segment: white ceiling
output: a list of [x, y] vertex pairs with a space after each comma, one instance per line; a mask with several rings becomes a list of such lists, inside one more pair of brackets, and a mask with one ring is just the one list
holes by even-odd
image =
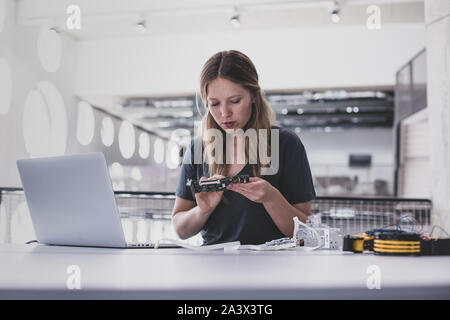
[[[57, 25], [60, 29], [77, 39], [85, 40], [105, 38], [125, 37], [141, 35], [145, 36], [171, 34], [192, 34], [212, 32], [237, 32], [241, 30], [254, 30], [284, 28], [333, 27], [330, 17], [330, 11], [333, 1], [327, 0], [221, 0], [174, 0], [170, 1], [158, 0], [38, 0], [17, 0], [19, 22], [25, 24], [34, 24], [49, 23]], [[424, 22], [423, 0], [340, 0], [341, 18], [339, 25], [351, 25], [360, 24], [365, 25], [368, 15], [366, 11], [367, 7], [374, 4], [380, 7], [382, 18], [384, 24], [412, 23]], [[81, 12], [81, 30], [67, 30], [66, 21], [69, 16], [66, 12], [68, 5], [79, 5]], [[231, 25], [229, 20], [236, 11], [240, 14], [241, 27], [237, 30]], [[147, 32], [143, 34], [136, 29], [136, 23], [145, 19], [147, 26]]]
[[[326, 0], [181, 0], [22, 0], [17, 0], [17, 17], [20, 24], [31, 25], [50, 24], [56, 26], [63, 32], [78, 40], [93, 40], [118, 38], [163, 36], [167, 35], [210, 34], [210, 38], [216, 36], [212, 33], [236, 33], [240, 31], [252, 31], [305, 28], [337, 28], [341, 26], [365, 26], [368, 16], [367, 7], [374, 4], [380, 7], [381, 17], [384, 25], [395, 24], [412, 24], [423, 23], [424, 19], [423, 0], [339, 0], [341, 20], [337, 25], [330, 20], [330, 10], [334, 1]], [[84, 98], [94, 105], [101, 106], [113, 113], [130, 120], [150, 130], [159, 132], [162, 136], [167, 133], [155, 122], [142, 120], [146, 116], [154, 116], [149, 108], [123, 108], [117, 104], [121, 100], [116, 96]], [[66, 11], [70, 5], [79, 5], [81, 12], [81, 30], [69, 30], [65, 24], [69, 16]], [[230, 18], [236, 11], [240, 14], [241, 27], [237, 29], [231, 25]], [[147, 32], [141, 34], [136, 28], [136, 24], [143, 19], [147, 22]]]

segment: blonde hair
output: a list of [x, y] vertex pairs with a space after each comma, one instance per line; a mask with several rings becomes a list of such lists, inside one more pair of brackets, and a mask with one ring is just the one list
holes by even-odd
[[[207, 110], [202, 120], [203, 130], [203, 143], [206, 152], [213, 149], [208, 147], [212, 143], [211, 138], [207, 133], [209, 129], [216, 129], [221, 131], [223, 138], [227, 134], [216, 122], [209, 111], [208, 100], [207, 102], [208, 86], [214, 79], [223, 78], [240, 85], [250, 91], [251, 97], [253, 97], [255, 102], [251, 104], [252, 110], [251, 115], [249, 120], [243, 128], [244, 132], [248, 129], [253, 128], [257, 133], [261, 129], [267, 129], [267, 141], [268, 150], [270, 150], [270, 130], [275, 119], [275, 115], [272, 109], [264, 98], [258, 83], [258, 75], [254, 65], [248, 56], [236, 50], [218, 52], [208, 59], [202, 69], [200, 80], [200, 91], [202, 100]], [[214, 161], [215, 157], [215, 149], [209, 154], [205, 156], [210, 158], [210, 166], [209, 170], [210, 176], [215, 174], [228, 175], [229, 165], [224, 163], [218, 163]], [[267, 164], [262, 164], [261, 159], [257, 156], [257, 164], [251, 164], [254, 176], [260, 176], [261, 172], [261, 168], [267, 166]], [[256, 151], [249, 151], [248, 139], [245, 144], [245, 155], [248, 160], [250, 152]], [[225, 143], [223, 143], [223, 150], [224, 160], [226, 157], [226, 152]], [[260, 137], [257, 134], [258, 146]]]

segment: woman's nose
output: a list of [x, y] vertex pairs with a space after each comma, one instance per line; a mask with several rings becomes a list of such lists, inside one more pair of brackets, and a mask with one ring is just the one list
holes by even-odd
[[223, 106], [221, 106], [221, 113], [222, 117], [227, 117], [231, 115], [231, 111], [230, 107], [226, 104], [223, 104]]

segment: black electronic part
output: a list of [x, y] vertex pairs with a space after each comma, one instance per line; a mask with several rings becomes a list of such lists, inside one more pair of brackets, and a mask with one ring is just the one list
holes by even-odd
[[201, 192], [209, 192], [220, 191], [225, 190], [228, 185], [232, 183], [247, 183], [251, 180], [249, 175], [238, 175], [236, 176], [232, 176], [220, 179], [209, 180], [203, 181], [188, 179], [186, 185], [190, 187], [191, 191], [193, 194]]
[[368, 251], [373, 252], [378, 255], [401, 256], [409, 255], [418, 256], [450, 255], [450, 238], [437, 239], [422, 235], [418, 233], [402, 231], [403, 230], [381, 229], [375, 229], [367, 231], [363, 234], [355, 235], [346, 235], [343, 240], [343, 246], [342, 250], [356, 253], [360, 253], [364, 251]]
[[431, 251], [432, 255], [450, 255], [450, 239], [448, 238], [446, 239], [432, 239], [431, 242]]
[[420, 243], [421, 251], [421, 255], [423, 256], [427, 256], [432, 255], [432, 243], [431, 239], [421, 239]]
[[354, 239], [349, 235], [345, 235], [343, 239], [343, 246], [342, 250], [345, 251], [354, 252], [353, 247], [353, 243]]

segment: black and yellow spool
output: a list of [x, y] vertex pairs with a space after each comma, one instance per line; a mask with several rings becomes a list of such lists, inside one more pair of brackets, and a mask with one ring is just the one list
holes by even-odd
[[365, 248], [366, 244], [365, 239], [366, 241], [366, 235], [362, 234], [362, 235], [349, 236], [344, 237], [343, 246], [343, 251], [350, 251], [356, 253], [362, 253], [362, 252], [367, 249]]
[[359, 236], [355, 236], [353, 239], [353, 243], [352, 248], [353, 248], [353, 252], [358, 253], [362, 253], [364, 250], [364, 237]]
[[375, 254], [386, 255], [421, 255], [421, 240], [420, 235], [412, 233], [400, 232], [390, 232], [388, 233], [376, 233], [373, 242], [373, 250]]

